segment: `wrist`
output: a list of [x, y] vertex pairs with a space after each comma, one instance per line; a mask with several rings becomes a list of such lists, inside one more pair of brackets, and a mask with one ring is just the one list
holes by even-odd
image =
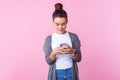
[[56, 56], [56, 53], [54, 52], [52, 52], [52, 55]]
[[73, 54], [72, 52], [73, 56], [76, 55], [76, 51], [77, 50], [73, 49]]

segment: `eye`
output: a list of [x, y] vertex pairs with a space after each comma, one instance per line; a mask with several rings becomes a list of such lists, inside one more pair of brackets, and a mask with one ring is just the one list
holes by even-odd
[[60, 25], [64, 26], [67, 25], [65, 24], [67, 23], [64, 23]]
[[57, 24], [56, 22], [56, 26], [59, 26], [58, 22]]

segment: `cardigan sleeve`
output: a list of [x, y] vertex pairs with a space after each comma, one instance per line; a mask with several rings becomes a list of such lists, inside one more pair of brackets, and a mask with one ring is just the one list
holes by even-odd
[[54, 61], [49, 58], [51, 57], [49, 57], [52, 51], [51, 44], [51, 36], [48, 36], [45, 40], [43, 48], [44, 50], [46, 62], [50, 65], [54, 63], [55, 61], [54, 59]]
[[77, 35], [75, 34], [74, 33], [74, 38], [72, 39], [74, 39], [73, 43], [73, 47], [76, 51], [77, 55], [78, 53], [78, 58], [75, 60], [73, 61], [80, 62], [82, 58], [81, 51], [80, 49], [81, 45], [80, 41]]

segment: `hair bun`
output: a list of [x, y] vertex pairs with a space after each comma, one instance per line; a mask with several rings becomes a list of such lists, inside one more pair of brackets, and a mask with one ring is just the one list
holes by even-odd
[[63, 10], [63, 5], [60, 3], [56, 3], [55, 6], [55, 11], [58, 10]]

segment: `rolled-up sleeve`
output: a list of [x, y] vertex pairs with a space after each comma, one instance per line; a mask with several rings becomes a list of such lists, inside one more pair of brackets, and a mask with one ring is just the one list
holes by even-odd
[[80, 41], [77, 35], [75, 33], [74, 38], [73, 48], [75, 49], [78, 56], [76, 60], [73, 61], [80, 62], [82, 58], [81, 51], [80, 49], [81, 45]]
[[49, 57], [52, 51], [51, 44], [51, 36], [48, 36], [45, 40], [43, 48], [44, 50], [46, 62], [50, 65], [54, 63], [55, 61], [54, 59], [54, 61], [49, 58], [51, 57]]

